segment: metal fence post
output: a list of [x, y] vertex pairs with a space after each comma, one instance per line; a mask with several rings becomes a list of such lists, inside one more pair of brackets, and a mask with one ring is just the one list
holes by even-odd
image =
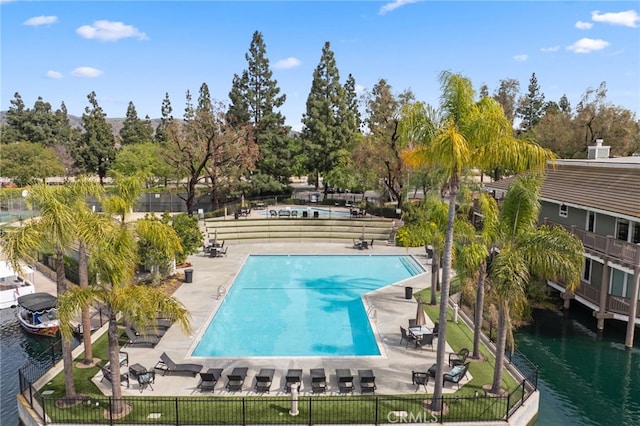
[[113, 425], [113, 397], [111, 396], [108, 397], [109, 405], [109, 424], [112, 425]]
[[[42, 400], [42, 409], [43, 413], [42, 418], [44, 426], [45, 425], [47, 424], [46, 407], [46, 397], [43, 397]], [[29, 386], [30, 392], [31, 395], [31, 386]], [[33, 409], [33, 404], [31, 401], [31, 406]]]
[[376, 396], [375, 401], [375, 423], [376, 425], [380, 422], [378, 420], [379, 412], [379, 398], [380, 397]]
[[313, 424], [312, 421], [312, 398], [309, 398], [309, 425], [311, 426]]
[[176, 414], [175, 417], [176, 422], [176, 426], [178, 426], [180, 425], [179, 420], [179, 408], [178, 399], [176, 396], [175, 401], [175, 410]]
[[508, 422], [509, 418], [510, 406], [510, 401], [511, 393], [510, 393], [507, 395], [506, 402], [507, 400], [506, 409], [505, 417]]
[[246, 410], [245, 402], [245, 398], [242, 398], [242, 424], [245, 425], [246, 425], [246, 413], [245, 408]]

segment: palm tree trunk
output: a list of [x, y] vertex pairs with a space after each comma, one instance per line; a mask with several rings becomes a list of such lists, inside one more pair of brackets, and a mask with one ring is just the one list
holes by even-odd
[[[450, 280], [452, 261], [453, 235], [456, 205], [455, 203], [457, 192], [455, 189], [450, 191], [449, 200], [448, 218], [446, 227], [445, 242], [443, 265], [443, 275], [439, 316], [439, 331], [437, 348], [436, 363], [437, 367], [436, 374], [436, 378], [442, 378], [444, 373], [446, 342], [446, 330], [450, 284]], [[434, 393], [431, 408], [435, 411], [442, 411], [443, 384], [441, 380], [436, 379]], [[449, 188], [453, 188], [452, 184]]]
[[440, 261], [439, 263], [440, 255], [434, 248], [432, 257], [431, 272], [431, 299], [430, 304], [434, 306], [437, 305], [437, 292], [438, 288]]
[[472, 358], [476, 359], [480, 359], [480, 336], [482, 332], [483, 311], [484, 299], [484, 285], [486, 274], [486, 262], [482, 262], [479, 269], [476, 293], [476, 299], [474, 317], [474, 330], [473, 349]]
[[508, 314], [508, 309], [507, 302], [503, 301], [498, 312], [498, 325], [496, 347], [494, 375], [491, 389], [491, 393], [495, 394], [499, 394], [501, 390], [502, 376], [504, 360], [504, 354], [506, 346], [507, 330], [507, 323], [506, 318]]
[[108, 343], [108, 355], [112, 380], [111, 379], [112, 395], [113, 397], [111, 411], [113, 415], [120, 414], [124, 409], [124, 405], [122, 399], [122, 395], [120, 379], [119, 349], [119, 332], [116, 314], [113, 309], [109, 307]]
[[[73, 362], [70, 337], [62, 336], [62, 349], [63, 367], [65, 387], [65, 397], [70, 398], [76, 398], [76, 393], [73, 372]], [[64, 266], [64, 255], [62, 250], [58, 249], [56, 252], [56, 287], [58, 296], [65, 293], [66, 289], [66, 278]]]
[[[90, 306], [85, 306], [82, 310], [82, 314], [81, 318], [83, 339], [84, 353], [85, 354], [83, 362], [84, 364], [89, 365], [93, 363], [93, 358], [91, 336], [91, 329]], [[86, 248], [85, 243], [81, 242], [79, 244], [79, 284], [81, 288], [88, 288], [89, 285], [88, 280], [88, 266]]]

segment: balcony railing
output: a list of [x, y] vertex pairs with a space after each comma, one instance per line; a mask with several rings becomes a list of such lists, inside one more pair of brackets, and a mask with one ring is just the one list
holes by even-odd
[[612, 236], [607, 236], [601, 235], [572, 226], [566, 226], [545, 218], [543, 224], [550, 225], [561, 226], [569, 232], [577, 236], [582, 242], [586, 250], [594, 254], [606, 256], [615, 262], [633, 269], [634, 266], [640, 266], [640, 244], [636, 244], [616, 239]]

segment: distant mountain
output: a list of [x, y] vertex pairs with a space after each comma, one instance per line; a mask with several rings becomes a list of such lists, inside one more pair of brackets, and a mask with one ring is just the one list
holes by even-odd
[[[120, 131], [123, 126], [123, 122], [126, 118], [107, 118], [106, 120], [111, 126], [115, 135], [118, 135]], [[69, 121], [72, 127], [82, 128], [82, 117], [77, 116], [73, 115], [68, 115]], [[0, 123], [5, 124], [6, 122], [6, 111], [0, 111]], [[151, 119], [152, 125], [155, 130], [162, 120], [158, 119]]]

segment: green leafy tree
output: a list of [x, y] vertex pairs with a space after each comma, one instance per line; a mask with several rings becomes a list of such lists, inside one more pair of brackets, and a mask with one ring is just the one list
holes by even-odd
[[541, 91], [535, 73], [532, 73], [528, 87], [528, 92], [518, 99], [518, 105], [516, 110], [517, 116], [521, 119], [520, 128], [521, 131], [526, 132], [532, 129], [541, 119], [544, 113], [545, 97]]
[[[443, 257], [443, 268], [439, 320], [440, 326], [436, 361], [437, 367], [436, 378], [444, 374], [446, 343], [446, 325], [451, 275], [456, 202], [463, 174], [473, 168], [481, 168], [500, 165], [519, 172], [527, 169], [542, 170], [548, 160], [553, 159], [553, 154], [527, 139], [516, 139], [502, 108], [494, 99], [486, 97], [476, 101], [471, 81], [459, 74], [444, 70], [440, 77], [442, 91], [439, 122], [434, 123], [426, 112], [426, 108], [418, 102], [406, 109], [401, 125], [401, 135], [416, 145], [405, 153], [406, 160], [414, 166], [429, 166], [435, 164], [446, 170], [446, 183], [440, 192], [449, 205]], [[439, 411], [442, 403], [442, 381], [436, 380], [432, 408]]]
[[572, 291], [579, 285], [581, 271], [584, 263], [582, 243], [578, 238], [560, 227], [537, 226], [540, 210], [539, 194], [541, 182], [537, 176], [521, 177], [512, 184], [501, 206], [496, 229], [496, 244], [499, 250], [492, 260], [487, 277], [493, 294], [498, 306], [498, 328], [496, 346], [496, 361], [491, 391], [495, 394], [501, 393], [501, 388], [505, 350], [508, 341], [513, 349], [512, 324], [513, 318], [520, 318], [526, 303], [526, 289], [533, 277], [565, 282], [568, 291]]
[[229, 96], [231, 103], [225, 120], [235, 129], [248, 134], [248, 130], [241, 130], [245, 126], [249, 127], [254, 144], [258, 145], [260, 156], [256, 164], [256, 173], [267, 175], [284, 185], [288, 185], [288, 180], [291, 175], [291, 152], [289, 148], [290, 141], [289, 134], [290, 128], [285, 125], [285, 118], [279, 111], [286, 100], [286, 95], [280, 93], [280, 89], [269, 66], [269, 61], [266, 54], [266, 47], [261, 32], [255, 31], [248, 52], [245, 56], [248, 66], [240, 75], [234, 74], [231, 90]]
[[319, 186], [320, 177], [329, 172], [336, 166], [341, 150], [347, 147], [353, 134], [349, 131], [349, 121], [344, 115], [348, 110], [345, 89], [340, 83], [339, 71], [337, 67], [333, 51], [331, 51], [329, 42], [325, 42], [319, 64], [314, 71], [311, 89], [306, 102], [306, 112], [303, 117], [302, 145], [304, 154], [308, 162], [306, 166], [312, 176], [317, 190]]
[[115, 142], [111, 127], [106, 119], [106, 115], [98, 103], [95, 92], [92, 92], [87, 96], [90, 106], [85, 107], [85, 111], [82, 116], [82, 124], [84, 131], [73, 151], [74, 157], [80, 169], [87, 173], [97, 173], [101, 184], [103, 184], [108, 171], [116, 155], [115, 146]]
[[46, 177], [55, 176], [60, 176], [64, 174], [65, 170], [55, 153], [52, 149], [39, 144], [27, 142], [16, 142], [2, 146], [2, 153], [0, 157], [0, 168], [4, 177], [11, 178], [16, 185], [21, 186], [26, 186], [34, 183], [38, 181], [44, 181]]
[[171, 169], [165, 160], [165, 156], [161, 146], [152, 142], [147, 142], [130, 145], [126, 145], [117, 152], [116, 157], [111, 170], [127, 176], [143, 173], [146, 177], [146, 186], [149, 187], [156, 183], [156, 179], [168, 179], [173, 173]]
[[129, 102], [126, 114], [126, 118], [123, 122], [123, 126], [119, 133], [122, 145], [128, 145], [152, 142], [154, 131], [150, 120], [147, 115], [146, 120], [141, 120], [138, 116], [136, 109], [133, 102]]
[[172, 216], [165, 212], [162, 217], [162, 222], [172, 227], [180, 239], [183, 249], [179, 256], [176, 258], [177, 263], [182, 263], [186, 261], [188, 255], [192, 255], [198, 253], [202, 245], [204, 235], [200, 230], [197, 216], [190, 216], [183, 213]]

